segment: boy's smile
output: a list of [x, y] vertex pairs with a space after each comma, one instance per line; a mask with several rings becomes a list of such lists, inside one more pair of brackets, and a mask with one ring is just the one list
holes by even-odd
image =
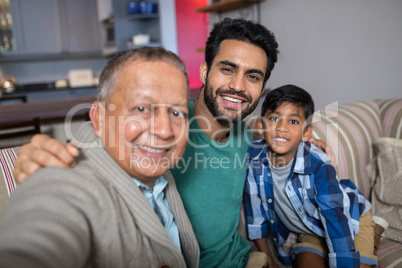
[[262, 134], [269, 147], [269, 156], [272, 163], [281, 163], [288, 164], [293, 158], [301, 141], [308, 141], [312, 131], [311, 125], [305, 130], [305, 125], [306, 119], [302, 108], [290, 102], [282, 102], [275, 111], [267, 111], [264, 118], [259, 118], [257, 122], [258, 132]]

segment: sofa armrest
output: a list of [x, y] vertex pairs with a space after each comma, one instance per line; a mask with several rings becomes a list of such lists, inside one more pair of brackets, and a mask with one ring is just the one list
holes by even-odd
[[14, 167], [16, 158], [19, 152], [20, 147], [15, 147], [13, 148], [1, 149], [0, 152], [0, 215], [4, 211], [7, 200], [10, 194], [16, 189], [17, 185], [14, 179], [13, 174]]

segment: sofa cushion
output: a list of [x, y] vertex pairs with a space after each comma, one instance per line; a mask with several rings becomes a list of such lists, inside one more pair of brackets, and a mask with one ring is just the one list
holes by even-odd
[[402, 267], [402, 244], [385, 238], [384, 237], [381, 241], [379, 251], [378, 249], [377, 254], [381, 267], [382, 268], [393, 268]]
[[383, 137], [391, 137], [395, 138], [402, 139], [402, 99], [390, 99], [386, 100], [378, 100], [377, 103], [379, 104], [381, 116], [381, 120], [383, 129]]
[[0, 150], [0, 214], [2, 213], [5, 207], [8, 197], [15, 189], [17, 185], [14, 180], [13, 174], [12, 173], [14, 169], [15, 160], [17, 155], [19, 151], [19, 147], [14, 147], [16, 148], [4, 149]]
[[368, 167], [369, 175], [374, 183], [372, 197], [372, 211], [374, 214], [383, 218], [388, 222], [389, 226], [385, 231], [383, 236], [397, 241], [402, 243], [402, 198], [401, 194], [402, 190], [402, 139], [388, 138], [381, 138], [375, 144], [376, 150], [378, 153]]
[[324, 140], [328, 144], [335, 154], [335, 166], [339, 178], [343, 179], [350, 178], [368, 199], [370, 195], [371, 186], [366, 170], [366, 166], [374, 156], [372, 145], [378, 138], [382, 136], [382, 128], [380, 120], [380, 113], [378, 104], [373, 101], [361, 101], [353, 103], [339, 106], [335, 105], [318, 111], [314, 114], [313, 121], [314, 126], [313, 137]]

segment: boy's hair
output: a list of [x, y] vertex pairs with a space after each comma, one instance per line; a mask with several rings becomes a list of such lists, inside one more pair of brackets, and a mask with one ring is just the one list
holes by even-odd
[[274, 36], [268, 29], [261, 25], [253, 22], [242, 19], [237, 19], [225, 18], [224, 20], [214, 26], [206, 42], [205, 59], [209, 72], [215, 57], [218, 53], [221, 42], [225, 40], [232, 40], [244, 42], [257, 46], [264, 50], [267, 56], [267, 64], [266, 73], [264, 77], [264, 85], [269, 77], [274, 66], [277, 61], [278, 45]]
[[312, 116], [314, 112], [314, 104], [313, 100], [311, 96], [308, 92], [301, 88], [294, 85], [284, 85], [269, 92], [266, 97], [262, 105], [261, 116], [264, 117], [267, 111], [275, 111], [282, 103], [286, 102], [294, 104], [298, 107], [303, 109], [306, 120], [306, 127], [311, 126]]

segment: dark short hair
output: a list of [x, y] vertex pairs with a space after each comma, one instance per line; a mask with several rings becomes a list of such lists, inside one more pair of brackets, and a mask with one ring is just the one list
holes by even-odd
[[235, 19], [225, 18], [224, 20], [214, 26], [206, 42], [205, 61], [209, 71], [212, 65], [213, 60], [218, 53], [221, 42], [225, 40], [234, 40], [249, 43], [258, 47], [265, 51], [267, 58], [267, 64], [266, 73], [264, 79], [264, 83], [267, 81], [275, 64], [277, 61], [278, 45], [272, 32], [260, 24], [257, 24], [253, 22], [242, 19]]
[[[188, 88], [189, 83], [189, 79], [187, 70], [185, 65], [181, 59], [175, 54], [160, 47], [142, 47], [140, 48], [132, 49], [120, 52], [116, 54], [110, 59], [100, 75], [98, 89], [98, 100], [104, 100], [110, 97], [113, 93], [117, 77], [120, 71], [129, 63], [135, 60], [139, 60], [159, 62], [166, 62], [171, 63], [177, 67], [185, 76]], [[160, 74], [155, 73], [156, 76]]]
[[308, 92], [301, 88], [294, 85], [284, 85], [273, 90], [269, 92], [266, 96], [262, 105], [261, 116], [265, 116], [268, 111], [275, 111], [282, 103], [287, 102], [291, 103], [303, 109], [307, 124], [306, 126], [311, 125], [312, 117], [314, 110], [314, 104], [313, 100], [311, 96]]

